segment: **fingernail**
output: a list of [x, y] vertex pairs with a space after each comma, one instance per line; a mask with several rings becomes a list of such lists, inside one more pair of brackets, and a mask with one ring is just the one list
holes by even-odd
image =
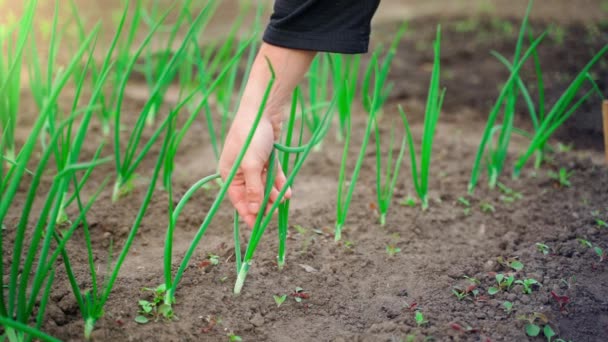
[[252, 203], [249, 203], [248, 208], [251, 213], [257, 213], [259, 210], [259, 204], [254, 202], [250, 202]]

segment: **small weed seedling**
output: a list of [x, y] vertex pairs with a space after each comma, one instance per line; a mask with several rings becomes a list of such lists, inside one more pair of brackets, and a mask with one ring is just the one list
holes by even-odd
[[470, 215], [471, 209], [471, 204], [469, 200], [464, 197], [459, 197], [458, 199], [458, 203], [464, 207], [463, 212], [465, 216], [466, 216]]
[[229, 333], [231, 334], [228, 334], [229, 342], [240, 342], [244, 340], [239, 336], [233, 333]]
[[396, 254], [401, 252], [401, 249], [392, 244], [390, 244], [386, 246], [386, 253], [391, 257], [395, 256]]
[[591, 248], [593, 247], [591, 243], [587, 240], [582, 238], [577, 238], [577, 240], [581, 245], [583, 247], [587, 248]]
[[555, 180], [560, 187], [569, 187], [571, 186], [570, 177], [573, 175], [574, 171], [568, 171], [564, 168], [560, 168], [558, 172], [552, 171], [550, 171], [548, 175], [551, 179]]
[[601, 248], [596, 246], [596, 247], [593, 248], [596, 254], [599, 258], [599, 263], [602, 263], [606, 258], [606, 251], [605, 251]]
[[[546, 316], [540, 313], [534, 313], [530, 315], [518, 317], [518, 319], [527, 321], [528, 322], [525, 327], [526, 334], [531, 337], [535, 337], [540, 336], [541, 332], [547, 340], [549, 342], [557, 335], [548, 323], [548, 320]], [[565, 342], [565, 340], [557, 338], [554, 342]], [[539, 321], [537, 325], [537, 320]]]
[[411, 196], [408, 196], [408, 197], [400, 201], [399, 204], [403, 206], [412, 207], [416, 207], [417, 203], [417, 199]]
[[507, 203], [512, 203], [523, 198], [523, 195], [519, 192], [517, 192], [498, 181], [497, 185], [499, 189], [502, 194], [500, 197], [501, 201]]
[[564, 144], [560, 142], [561, 143], [558, 143], [556, 148], [557, 152], [562, 153], [567, 153], [572, 151], [574, 146], [573, 144]]
[[477, 278], [471, 277], [465, 275], [465, 276], [462, 277], [467, 280], [472, 284], [476, 285], [480, 285], [481, 283]]
[[495, 278], [498, 285], [498, 287], [490, 287], [488, 290], [488, 294], [493, 295], [497, 294], [501, 291], [509, 291], [512, 286], [515, 280], [514, 276], [513, 275], [505, 276], [505, 275], [501, 273], [502, 274], [497, 274]]
[[525, 325], [526, 334], [531, 337], [535, 337], [540, 335], [541, 329], [541, 325], [546, 325], [548, 322], [548, 318], [544, 314], [540, 313], [534, 313], [527, 315], [522, 315], [517, 318], [518, 320], [522, 320], [527, 322], [526, 327]]
[[567, 312], [567, 308], [566, 307], [570, 302], [570, 298], [567, 296], [562, 296], [558, 295], [555, 291], [551, 291], [550, 293], [553, 299], [558, 303], [560, 312]]
[[608, 227], [608, 223], [601, 219], [597, 218], [595, 219], [596, 225], [600, 228], [607, 229]]
[[495, 212], [495, 208], [492, 204], [485, 202], [484, 202], [480, 204], [480, 209], [481, 207], [482, 212], [487, 213], [493, 213]]
[[310, 295], [304, 291], [304, 289], [300, 287], [296, 287], [295, 290], [290, 296], [292, 296], [297, 303], [301, 303], [303, 300], [311, 298], [310, 297]]
[[502, 305], [505, 312], [505, 313], [510, 314], [513, 310], [513, 303], [509, 301], [504, 301]]
[[208, 259], [212, 265], [216, 266], [219, 265], [220, 259], [219, 261], [220, 257], [218, 255], [210, 254], [209, 253]]
[[458, 200], [458, 202], [462, 205], [467, 208], [471, 207], [471, 204], [469, 200], [468, 200], [464, 197], [459, 197]]
[[135, 317], [135, 321], [140, 324], [145, 324], [149, 322], [149, 318], [153, 318], [157, 320], [162, 317], [166, 319], [173, 319], [174, 317], [173, 312], [170, 305], [163, 304], [167, 290], [165, 285], [161, 284], [156, 288], [143, 288], [143, 292], [150, 292], [154, 295], [152, 301], [143, 300], [139, 300], [138, 304], [140, 308], [139, 315]]
[[531, 294], [533, 290], [533, 286], [542, 286], [537, 280], [530, 278], [522, 280], [517, 280], [515, 283], [519, 284], [523, 286], [523, 293], [526, 294]]
[[416, 324], [420, 327], [428, 324], [429, 323], [428, 320], [426, 320], [423, 314], [420, 310], [417, 310], [415, 314], [415, 318]]
[[287, 295], [283, 294], [285, 295], [278, 296], [280, 295], [273, 295], [274, 300], [278, 308], [279, 307], [286, 301]]
[[452, 293], [457, 297], [459, 301], [461, 301], [468, 297], [468, 293], [465, 291], [464, 291], [457, 289], [452, 289]]
[[550, 247], [545, 244], [539, 243], [535, 243], [536, 247], [539, 252], [545, 255], [548, 255], [550, 252]]
[[510, 268], [516, 271], [521, 271], [524, 267], [523, 263], [522, 263], [518, 260], [514, 258], [510, 258], [506, 259], [501, 256], [497, 258], [497, 262], [501, 265], [505, 267]]

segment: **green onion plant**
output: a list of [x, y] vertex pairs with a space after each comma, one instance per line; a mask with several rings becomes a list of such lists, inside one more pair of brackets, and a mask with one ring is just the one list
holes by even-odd
[[[28, 326], [34, 318], [36, 330], [40, 328], [44, 318], [45, 307], [54, 275], [54, 264], [61, 248], [59, 246], [52, 254], [51, 247], [62, 202], [62, 197], [67, 189], [70, 178], [76, 171], [87, 170], [104, 161], [95, 161], [88, 163], [75, 162], [65, 166], [55, 176], [30, 234], [31, 238], [26, 240], [26, 233], [29, 227], [32, 210], [43, 176], [49, 168], [49, 163], [65, 130], [80, 113], [77, 111], [58, 124], [49, 141], [49, 147], [41, 155], [35, 171], [30, 171], [32, 176], [26, 198], [19, 208], [21, 212], [19, 221], [15, 227], [15, 238], [9, 274], [4, 271], [5, 260], [0, 260], [0, 273], [8, 280], [7, 291], [3, 291], [0, 297], [0, 316]], [[64, 72], [57, 75], [46, 102], [33, 126], [30, 134], [15, 160], [7, 172], [2, 174], [1, 184], [2, 196], [0, 202], [0, 223], [4, 225], [6, 216], [10, 208], [16, 203], [15, 197], [34, 152], [39, 135], [44, 127], [61, 91], [68, 81], [74, 69], [78, 67], [81, 59], [98, 32], [100, 26], [97, 26], [66, 67]], [[87, 209], [81, 211], [79, 218], [72, 223], [72, 228], [78, 227], [82, 216], [86, 214]], [[42, 298], [35, 320], [33, 314], [38, 297]], [[4, 257], [2, 237], [4, 234], [0, 234], [0, 258]]]
[[441, 54], [441, 27], [438, 27], [436, 39], [434, 43], [434, 61], [427, 100], [426, 107], [423, 134], [421, 143], [419, 163], [415, 147], [411, 130], [406, 116], [402, 108], [398, 107], [403, 120], [407, 138], [411, 163], [411, 172], [414, 185], [418, 196], [421, 201], [423, 210], [427, 209], [429, 204], [428, 193], [428, 188], [430, 176], [430, 169], [435, 131], [441, 111], [445, 92], [440, 89], [440, 80], [441, 68], [440, 64]]
[[[363, 89], [369, 90], [371, 81], [372, 71], [376, 74], [371, 100], [365, 100], [371, 104], [368, 106], [369, 112], [365, 131], [357, 160], [349, 182], [346, 178], [346, 170], [351, 140], [351, 118], [347, 115], [345, 122], [345, 137], [338, 183], [336, 210], [335, 241], [341, 240], [341, 234], [347, 217], [350, 204], [367, 149], [373, 126], [376, 122], [376, 118], [378, 106], [377, 103], [382, 95], [383, 84], [379, 82], [386, 79], [386, 75], [381, 74], [388, 71], [388, 67], [380, 69], [377, 60], [377, 53], [375, 53], [369, 63], [367, 69], [364, 84]], [[363, 96], [369, 96], [365, 92]], [[348, 184], [348, 189], [345, 185]]]
[[406, 147], [406, 136], [403, 137], [397, 158], [394, 159], [393, 154], [395, 135], [394, 126], [391, 130], [390, 142], [384, 173], [382, 170], [383, 166], [381, 148], [381, 136], [377, 122], [375, 128], [376, 164], [376, 186], [378, 209], [380, 223], [383, 227], [386, 223], [386, 216], [392, 200], [394, 189], [395, 189]]
[[339, 124], [337, 137], [338, 141], [343, 141], [346, 134], [348, 117], [351, 115], [352, 109], [356, 95], [359, 71], [361, 63], [361, 55], [348, 56], [344, 56], [340, 54], [331, 54], [329, 55], [333, 78], [333, 83], [334, 95], [337, 99], [337, 108]]
[[[282, 270], [285, 264], [286, 243], [289, 225], [289, 216], [290, 200], [286, 199], [281, 202], [278, 208], [278, 235], [279, 239], [277, 261], [278, 269]], [[303, 102], [301, 95], [300, 89], [296, 87], [292, 99], [289, 119], [287, 125], [287, 129], [284, 141], [284, 145], [288, 148], [292, 147], [298, 101]], [[284, 173], [289, 174], [289, 170], [291, 158], [291, 153], [287, 152], [282, 152], [280, 156], [280, 163]], [[302, 146], [304, 123], [300, 127], [298, 142], [297, 146]], [[235, 241], [238, 241], [238, 216], [235, 220]], [[294, 164], [298, 163], [300, 156], [298, 153], [295, 157]], [[240, 267], [236, 269], [238, 273]], [[240, 252], [240, 245], [239, 247], [239, 254]], [[238, 260], [240, 260], [240, 254]]]
[[494, 106], [490, 112], [486, 126], [475, 159], [468, 187], [468, 192], [473, 193], [478, 182], [481, 170], [481, 163], [483, 158], [486, 153], [487, 147], [492, 137], [492, 133], [496, 131], [494, 126], [499, 113], [504, 101], [506, 100], [512, 85], [519, 79], [519, 72], [524, 64], [533, 53], [546, 36], [545, 32], [531, 43], [527, 50], [522, 56], [513, 66], [511, 73], [508, 79], [505, 83], [496, 101]]
[[[266, 182], [266, 186], [264, 198], [252, 230], [249, 242], [244, 255], [241, 260], [240, 255], [236, 255], [237, 259], [237, 277], [234, 288], [234, 294], [239, 295], [245, 282], [249, 270], [253, 262], [253, 256], [265, 231], [269, 225], [273, 217], [275, 211], [282, 205], [282, 201], [286, 192], [293, 183], [303, 164], [315, 146], [321, 142], [329, 129], [331, 122], [331, 118], [335, 101], [332, 101], [323, 117], [321, 122], [306, 145], [298, 147], [290, 147], [279, 144], [275, 144], [275, 148], [271, 153], [269, 160]], [[269, 207], [270, 196], [275, 182], [277, 159], [277, 151], [285, 153], [297, 153], [296, 159], [291, 168], [291, 173], [288, 174], [286, 183], [279, 193], [276, 201]], [[234, 223], [235, 250], [240, 250], [240, 241], [238, 221]], [[284, 208], [282, 222], [283, 226], [281, 229], [285, 230], [286, 218], [288, 208]], [[280, 245], [285, 243], [284, 238], [280, 235]], [[289, 160], [287, 157], [282, 160], [287, 164]], [[293, 124], [289, 128], [293, 130]], [[235, 215], [236, 221], [239, 215]]]
[[[166, 129], [162, 125], [156, 129], [149, 140], [138, 152], [146, 120], [151, 108], [154, 104], [155, 98], [161, 91], [164, 85], [173, 77], [175, 68], [187, 46], [191, 37], [197, 33], [200, 21], [205, 17], [205, 13], [209, 6], [206, 6], [199, 14], [194, 21], [194, 23], [189, 29], [183, 41], [166, 65], [164, 65], [163, 70], [159, 77], [159, 81], [151, 93], [149, 99], [145, 104], [139, 115], [134, 127], [130, 131], [129, 138], [126, 144], [121, 144], [122, 137], [121, 134], [121, 109], [124, 96], [124, 90], [128, 81], [132, 70], [144, 47], [148, 44], [154, 33], [163, 21], [161, 20], [151, 30], [138, 49], [131, 58], [124, 71], [119, 87], [121, 91], [118, 95], [115, 106], [116, 108], [114, 119], [114, 150], [117, 175], [112, 196], [113, 201], [117, 201], [122, 196], [128, 193], [132, 190], [132, 184], [134, 175], [137, 168], [145, 156], [149, 153], [150, 149], [160, 135]], [[166, 18], [169, 12], [166, 12], [163, 18]], [[124, 153], [120, 150], [125, 146]]]
[[[379, 64], [379, 72], [375, 68], [367, 68], [362, 85], [362, 97], [364, 110], [369, 113], [374, 112], [381, 114], [382, 109], [392, 89], [393, 84], [388, 82], [388, 75], [399, 44], [408, 27], [407, 23], [403, 23], [394, 38], [384, 59], [381, 63], [379, 61], [382, 50], [382, 46], [377, 48], [371, 58], [371, 64]], [[369, 95], [371, 86], [378, 89], [371, 89], [374, 96]], [[374, 82], [370, 82], [373, 73], [376, 78]]]
[[[33, 26], [33, 21], [37, 4], [37, 0], [29, 0], [24, 7], [24, 13], [17, 26], [8, 26], [0, 24], [0, 95], [0, 128], [3, 132], [1, 140], [3, 141], [4, 151], [0, 151], [8, 160], [14, 160], [16, 155], [15, 136], [14, 136], [17, 123], [17, 117], [19, 110], [19, 100], [21, 88], [21, 74], [24, 51]], [[12, 41], [15, 34], [17, 36], [16, 41]]]
[[[543, 153], [549, 139], [556, 130], [569, 118], [574, 114], [579, 107], [583, 104], [595, 93], [604, 97], [588, 72], [608, 53], [608, 43], [597, 53], [593, 57], [589, 62], [579, 73], [553, 106], [545, 115], [542, 111], [535, 113], [533, 104], [528, 101], [528, 106], [534, 125], [535, 130], [527, 149], [522, 154], [515, 163], [514, 172], [514, 176], [518, 177], [522, 169], [530, 158], [535, 154], [537, 156], [535, 164], [538, 167], [542, 163]], [[586, 92], [580, 99], [576, 100], [577, 95], [587, 81], [592, 84], [592, 89]], [[543, 73], [539, 69], [539, 65], [537, 63], [537, 74]], [[539, 104], [539, 108], [545, 108], [544, 105]], [[522, 92], [526, 92], [525, 87], [522, 87]], [[529, 101], [530, 97], [526, 96], [526, 100]], [[544, 87], [540, 83], [539, 87]]]
[[211, 206], [203, 222], [194, 237], [177, 271], [173, 277], [171, 274], [172, 231], [181, 210], [196, 191], [202, 187], [208, 182], [219, 177], [219, 175], [213, 175], [204, 178], [192, 186], [188, 192], [189, 196], [184, 196], [180, 202], [172, 212], [170, 219], [170, 225], [167, 234], [167, 239], [166, 244], [171, 245], [165, 248], [165, 286], [166, 290], [164, 303], [163, 304], [166, 309], [172, 311], [171, 307], [175, 300], [175, 293], [181, 279], [197, 246], [204, 235], [208, 227], [217, 213], [221, 204], [227, 193], [229, 187], [237, 172], [259, 124], [273, 85], [275, 80], [274, 72], [271, 67], [272, 75], [263, 97], [261, 104], [250, 131], [245, 140], [242, 148], [238, 155], [230, 172], [224, 181], [215, 200]]

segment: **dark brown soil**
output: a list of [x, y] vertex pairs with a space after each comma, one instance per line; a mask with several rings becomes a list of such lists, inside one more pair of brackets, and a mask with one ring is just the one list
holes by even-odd
[[[522, 315], [543, 314], [562, 339], [578, 341], [604, 341], [608, 333], [608, 290], [607, 261], [601, 262], [591, 249], [581, 246], [579, 237], [608, 250], [608, 232], [597, 226], [591, 213], [608, 220], [608, 168], [594, 163], [578, 151], [552, 156], [554, 161], [540, 170], [526, 169], [520, 180], [511, 180], [507, 172], [502, 182], [524, 196], [509, 204], [499, 191], [489, 191], [483, 181], [475, 196], [467, 197], [472, 204], [469, 214], [457, 199], [465, 194], [475, 151], [484, 125], [484, 117], [506, 73], [486, 53], [491, 47], [507, 54], [512, 48], [513, 35], [470, 40], [460, 37], [453, 28], [457, 21], [444, 24], [444, 83], [449, 89], [445, 111], [438, 129], [432, 169], [431, 206], [427, 211], [398, 204], [414, 192], [409, 172], [403, 171], [385, 227], [379, 226], [374, 209], [375, 191], [373, 148], [369, 150], [344, 233], [344, 242], [336, 244], [331, 234], [335, 216], [335, 200], [341, 145], [329, 136], [320, 152], [312, 154], [296, 183], [291, 226], [303, 229], [290, 231], [286, 269], [279, 273], [275, 261], [277, 247], [276, 228], [272, 226], [262, 241], [241, 296], [235, 298], [231, 292], [235, 280], [231, 209], [226, 202], [204, 237], [179, 288], [175, 308], [178, 318], [172, 322], [135, 323], [138, 299], [148, 297], [141, 289], [162, 284], [162, 257], [167, 217], [167, 195], [159, 188], [150, 207], [93, 337], [100, 341], [226, 341], [231, 331], [246, 341], [403, 341], [412, 334], [418, 342], [431, 336], [440, 341], [526, 341]], [[422, 104], [428, 82], [428, 49], [412, 49], [415, 44], [428, 44], [437, 20], [429, 19], [411, 24], [417, 34], [408, 36], [392, 74], [397, 87], [380, 124], [386, 134], [397, 118], [394, 105], [402, 102], [415, 124], [415, 136], [420, 137]], [[116, 252], [122, 245], [142, 200], [156, 155], [155, 151], [144, 161], [134, 194], [112, 205], [109, 190], [103, 194], [89, 216], [99, 269], [103, 274], [111, 239]], [[180, 195], [197, 180], [214, 172], [215, 164], [202, 119], [192, 129], [179, 153], [174, 181], [175, 192]], [[82, 340], [83, 324], [63, 270], [59, 268], [43, 330], [64, 340]], [[556, 70], [570, 78], [589, 59], [588, 48], [596, 50], [599, 43], [575, 45], [578, 40], [567, 38], [561, 50], [552, 46], [541, 56], [548, 72]], [[214, 197], [215, 191], [208, 191], [195, 198], [182, 214], [175, 238], [174, 266], [178, 265]], [[512, 271], [496, 262], [498, 257], [519, 259], [525, 267], [515, 274], [517, 279], [533, 278], [543, 284], [527, 296], [519, 285], [492, 297], [487, 294], [488, 288], [495, 285], [494, 273]], [[78, 232], [67, 248], [82, 288], [89, 286], [82, 232]], [[479, 278], [479, 296], [458, 301], [451, 289], [470, 285], [463, 276]], [[571, 188], [557, 186], [546, 174], [561, 167], [574, 171]], [[298, 304], [292, 295], [277, 309], [272, 295], [292, 294], [299, 286], [310, 296]], [[122, 111], [127, 126], [132, 124], [142, 102], [131, 100]], [[360, 110], [354, 120], [355, 139], [354, 158], [365, 120]], [[114, 170], [107, 164], [94, 173], [91, 189]], [[202, 269], [199, 264], [211, 253], [220, 255], [220, 265]], [[551, 80], [548, 93], [551, 100], [562, 91], [564, 84]], [[92, 155], [101, 138], [93, 135], [86, 147], [86, 156]], [[414, 320], [414, 309], [420, 309], [429, 323], [419, 327]], [[525, 146], [525, 140], [513, 139], [512, 158]], [[568, 297], [571, 302], [561, 309], [551, 293]], [[544, 243], [552, 249], [547, 256], [538, 251], [535, 243]], [[513, 312], [507, 314], [501, 304], [506, 300], [513, 302]], [[386, 253], [388, 244], [402, 249], [392, 257]], [[35, 113], [26, 99], [25, 122]], [[494, 205], [493, 214], [481, 211], [483, 203]], [[16, 223], [14, 216], [7, 221], [8, 228]], [[457, 326], [471, 328], [470, 332], [456, 330]]]

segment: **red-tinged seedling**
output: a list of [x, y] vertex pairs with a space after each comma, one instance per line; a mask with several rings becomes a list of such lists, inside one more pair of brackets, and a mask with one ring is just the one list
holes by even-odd
[[456, 331], [464, 333], [474, 334], [479, 332], [480, 331], [478, 328], [474, 328], [468, 325], [466, 325], [464, 326], [454, 322], [453, 322], [449, 324], [450, 328]]
[[294, 299], [297, 303], [301, 303], [304, 300], [310, 299], [310, 294], [306, 293], [303, 288], [299, 287], [296, 287], [293, 293], [290, 294], [290, 296], [294, 298]]
[[567, 296], [562, 296], [558, 295], [555, 291], [551, 291], [550, 293], [552, 298], [558, 303], [560, 312], [568, 312], [566, 306], [571, 303], [570, 302], [570, 298]]

